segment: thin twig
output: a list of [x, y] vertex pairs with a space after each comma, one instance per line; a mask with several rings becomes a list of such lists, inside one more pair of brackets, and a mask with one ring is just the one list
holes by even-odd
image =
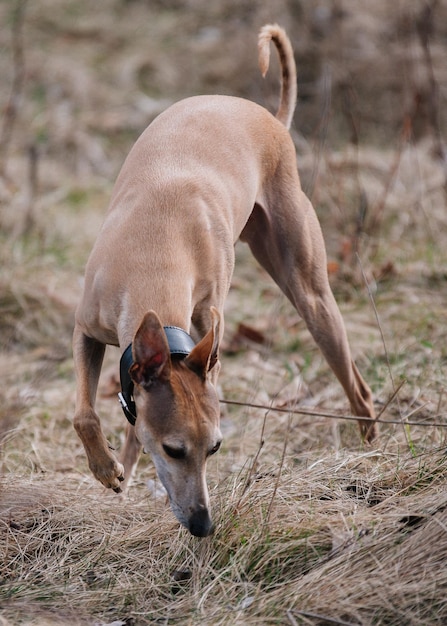
[[430, 36], [434, 30], [435, 10], [438, 5], [438, 0], [433, 0], [430, 2], [425, 2], [423, 7], [416, 22], [416, 28], [423, 54], [428, 77], [429, 89], [428, 105], [429, 107], [429, 122], [431, 126], [434, 138], [436, 151], [441, 158], [445, 161], [446, 157], [444, 143], [442, 137], [439, 107], [439, 85], [435, 75], [430, 45]]
[[39, 153], [36, 145], [32, 144], [29, 148], [28, 153], [29, 158], [28, 161], [29, 166], [28, 169], [28, 189], [25, 215], [23, 225], [23, 234], [28, 234], [33, 230], [35, 223], [35, 207], [38, 190], [38, 167]]
[[[335, 414], [323, 411], [319, 411], [301, 408], [292, 408], [294, 409], [283, 408], [233, 400], [220, 399], [220, 403], [238, 406], [254, 408], [264, 410], [268, 412], [274, 412], [290, 414], [300, 414], [315, 417], [322, 417], [331, 419], [335, 419], [351, 421], [361, 421], [377, 423], [401, 425], [431, 427], [447, 428], [447, 423], [435, 422], [407, 422], [405, 416], [400, 420], [370, 418], [365, 416], [357, 416], [342, 414]], [[412, 415], [426, 405], [413, 410], [408, 415]], [[268, 416], [266, 415], [264, 419]]]

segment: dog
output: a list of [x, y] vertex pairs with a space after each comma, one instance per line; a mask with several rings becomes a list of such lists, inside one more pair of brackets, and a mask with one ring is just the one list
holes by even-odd
[[[289, 133], [297, 97], [296, 68], [291, 44], [284, 30], [277, 25], [265, 25], [259, 33], [259, 63], [263, 77], [269, 68], [270, 42], [274, 42], [281, 64], [281, 94], [276, 117], [259, 105], [245, 99], [220, 95], [190, 97], [170, 106], [150, 124], [133, 146], [118, 176], [107, 215], [86, 266], [83, 294], [76, 310], [73, 349], [77, 386], [74, 426], [84, 446], [91, 472], [104, 486], [120, 493], [128, 485], [142, 448], [150, 453], [177, 520], [195, 536], [205, 537], [213, 533], [205, 471], [208, 458], [217, 451], [221, 443], [219, 399], [216, 387], [220, 367], [219, 348], [223, 331], [223, 310], [235, 263], [234, 243], [239, 239], [247, 243], [257, 259], [296, 308], [346, 393], [364, 439], [371, 442], [377, 434], [371, 391], [353, 363], [342, 318], [328, 282], [326, 253], [320, 226], [313, 207], [301, 189], [294, 145]], [[94, 404], [106, 344], [119, 346], [123, 354], [120, 365], [122, 389], [120, 400], [129, 422], [125, 442], [118, 461], [107, 443]]]

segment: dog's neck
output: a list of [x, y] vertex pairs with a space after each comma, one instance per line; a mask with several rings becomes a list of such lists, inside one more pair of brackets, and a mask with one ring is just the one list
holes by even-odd
[[[124, 413], [130, 424], [135, 425], [136, 419], [136, 408], [133, 396], [133, 392], [134, 384], [130, 376], [129, 371], [133, 363], [132, 342], [123, 353], [120, 362], [120, 377], [121, 391], [118, 395], [119, 400]], [[163, 326], [170, 350], [171, 357], [174, 356], [179, 359], [184, 358], [189, 354], [194, 347], [195, 343], [191, 336], [184, 330], [175, 326]]]

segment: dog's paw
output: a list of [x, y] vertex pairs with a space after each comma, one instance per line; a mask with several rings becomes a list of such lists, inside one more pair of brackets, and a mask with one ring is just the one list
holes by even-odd
[[[122, 490], [121, 486], [117, 485], [119, 486], [112, 487], [113, 491], [116, 493], [121, 493], [122, 491]], [[117, 478], [118, 481], [120, 482], [124, 482], [125, 479], [124, 474], [124, 467], [122, 473]], [[122, 464], [117, 464], [120, 465]]]
[[379, 434], [378, 424], [373, 421], [369, 420], [367, 421], [363, 421], [359, 420], [359, 424], [362, 438], [367, 444], [372, 444]]
[[108, 476], [108, 483], [104, 486], [111, 488], [115, 493], [119, 493], [122, 491], [120, 483], [121, 483], [125, 480], [124, 472], [124, 468], [122, 464], [114, 460], [113, 470], [113, 474]]
[[121, 485], [125, 478], [123, 465], [117, 461], [114, 457], [108, 455], [107, 459], [103, 459], [101, 463], [92, 462], [90, 465], [90, 469], [97, 480], [105, 487], [113, 490], [114, 492], [118, 493], [122, 492]]

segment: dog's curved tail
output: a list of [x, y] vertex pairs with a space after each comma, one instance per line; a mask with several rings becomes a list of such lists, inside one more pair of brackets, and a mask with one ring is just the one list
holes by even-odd
[[280, 121], [289, 129], [291, 124], [296, 104], [297, 94], [297, 81], [296, 68], [293, 51], [290, 41], [286, 33], [281, 27], [276, 24], [269, 24], [262, 27], [259, 34], [258, 41], [258, 57], [260, 69], [264, 78], [269, 68], [270, 52], [270, 41], [274, 42], [279, 56], [282, 75], [281, 85], [280, 102], [276, 117]]

